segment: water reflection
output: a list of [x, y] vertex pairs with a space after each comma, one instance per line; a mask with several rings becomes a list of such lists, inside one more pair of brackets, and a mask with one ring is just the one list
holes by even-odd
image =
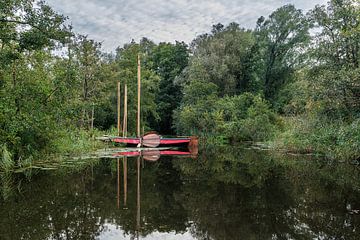
[[[159, 160], [161, 156], [175, 156], [185, 158], [190, 157], [193, 159], [197, 158], [194, 152], [186, 151], [163, 149], [165, 150], [161, 150], [127, 151], [118, 152], [111, 155], [117, 157], [117, 208], [120, 209], [120, 193], [121, 189], [120, 178], [121, 180], [120, 160], [122, 157], [123, 179], [123, 192], [124, 196], [123, 201], [123, 209], [125, 210], [129, 209], [126, 207], [127, 201], [127, 173], [128, 171], [127, 166], [128, 156], [136, 158], [136, 227], [134, 231], [134, 235], [130, 234], [130, 239], [140, 239], [140, 237], [142, 230], [141, 205], [141, 171], [145, 166], [145, 161], [153, 162]], [[147, 223], [144, 217], [145, 225], [148, 225], [148, 221]], [[176, 231], [175, 234], [173, 232], [172, 235], [176, 235]], [[183, 234], [180, 234], [183, 239]], [[135, 161], [134, 158], [130, 160]], [[148, 235], [155, 235], [152, 233]]]
[[[6, 190], [8, 200], [0, 200], [0, 239], [360, 239], [359, 227], [360, 193], [359, 170], [352, 165], [328, 163], [317, 159], [276, 155], [271, 153], [232, 148], [215, 148], [201, 152], [198, 159], [194, 160], [190, 155], [185, 157], [162, 156], [158, 161], [147, 161], [141, 156], [132, 157], [119, 155], [115, 158], [98, 160], [94, 165], [78, 171], [48, 171], [36, 176], [29, 183], [25, 178], [15, 177], [10, 181], [14, 184], [12, 195]], [[16, 187], [21, 179], [21, 188]]]

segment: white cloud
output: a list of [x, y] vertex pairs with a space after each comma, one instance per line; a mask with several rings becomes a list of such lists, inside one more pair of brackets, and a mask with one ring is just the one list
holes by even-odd
[[74, 27], [75, 32], [88, 35], [97, 41], [103, 42], [104, 51], [113, 51], [117, 46], [121, 46], [133, 39], [138, 41], [143, 37], [147, 37], [156, 42], [164, 41], [171, 42], [177, 40], [189, 43], [198, 35], [210, 31], [212, 25], [219, 22], [226, 24], [233, 22], [237, 22], [243, 27], [250, 28], [254, 27], [258, 17], [268, 15], [277, 8], [285, 4], [290, 3], [304, 10], [308, 10], [317, 4], [325, 4], [327, 0], [216, 0], [47, 0], [48, 4], [53, 7], [56, 11], [69, 17], [69, 21]]

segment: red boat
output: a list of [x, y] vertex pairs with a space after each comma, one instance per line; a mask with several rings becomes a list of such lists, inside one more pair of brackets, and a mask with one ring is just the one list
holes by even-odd
[[[167, 146], [172, 145], [170, 146], [179, 145], [183, 145], [187, 146], [191, 141], [192, 139], [189, 137], [185, 137], [183, 138], [160, 138], [158, 147], [159, 146]], [[146, 140], [145, 140], [141, 138], [130, 138], [118, 137], [115, 137], [111, 138], [111, 142], [124, 143], [128, 145], [134, 145], [136, 146], [142, 142], [145, 143]]]
[[165, 138], [157, 134], [152, 132], [152, 133], [145, 134], [144, 136], [140, 138], [132, 137], [108, 137], [98, 138], [101, 140], [109, 141], [119, 143], [123, 143], [129, 146], [144, 146], [148, 147], [171, 146], [176, 146], [193, 147], [198, 145], [198, 138], [196, 137], [183, 137], [169, 138]]

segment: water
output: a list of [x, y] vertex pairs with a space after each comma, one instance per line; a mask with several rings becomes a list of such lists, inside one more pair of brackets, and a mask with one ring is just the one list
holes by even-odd
[[147, 161], [137, 157], [102, 159], [92, 159], [81, 168], [61, 168], [57, 170], [39, 171], [35, 174], [8, 176], [2, 175], [2, 191], [3, 197], [0, 201], [0, 239], [156, 239], [227, 239], [231, 240], [242, 239], [360, 239], [360, 174], [357, 166], [343, 163], [328, 162], [303, 156], [298, 157], [248, 149], [218, 148], [201, 152], [197, 159], [187, 156], [180, 157], [162, 156], [159, 160]]

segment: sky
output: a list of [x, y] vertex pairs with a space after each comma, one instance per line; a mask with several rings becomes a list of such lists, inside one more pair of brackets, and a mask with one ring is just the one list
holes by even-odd
[[47, 0], [46, 2], [57, 12], [69, 17], [68, 23], [72, 25], [75, 33], [86, 35], [90, 38], [102, 43], [103, 50], [109, 52], [114, 51], [117, 47], [129, 42], [133, 39], [137, 42], [144, 36], [155, 42], [169, 42], [182, 41], [189, 43], [197, 36], [204, 33], [210, 32], [212, 25], [219, 23], [226, 25], [231, 22], [237, 22], [241, 27], [248, 28], [254, 28], [256, 21], [260, 16], [267, 16], [276, 9], [286, 4], [293, 4], [305, 12], [312, 8], [317, 4], [325, 4], [328, 0]]

